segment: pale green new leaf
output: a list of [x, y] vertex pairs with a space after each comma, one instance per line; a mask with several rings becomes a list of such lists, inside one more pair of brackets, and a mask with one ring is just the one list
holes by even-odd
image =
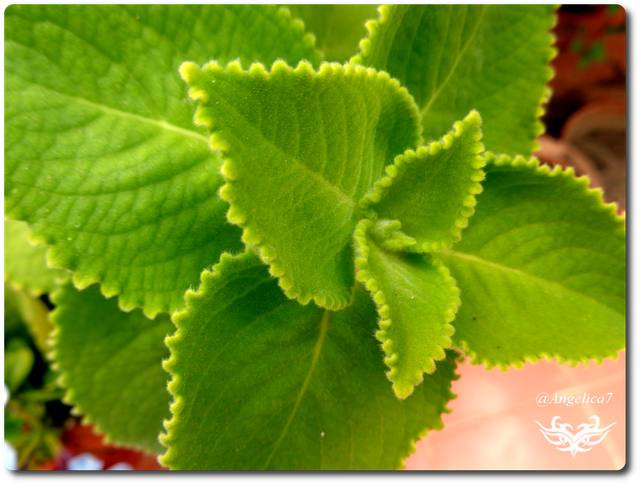
[[30, 231], [28, 226], [25, 222], [4, 220], [4, 278], [16, 288], [23, 289], [35, 297], [53, 291], [58, 285], [58, 280], [69, 277], [70, 273], [64, 269], [48, 268], [46, 261], [46, 254], [49, 247], [43, 244], [35, 245], [30, 244], [28, 239]]
[[259, 254], [288, 296], [305, 304], [313, 298], [318, 305], [330, 309], [344, 307], [350, 299], [354, 281], [351, 241], [358, 215], [358, 202], [382, 174], [384, 166], [408, 148], [417, 146], [421, 141], [416, 107], [408, 93], [386, 74], [351, 65], [323, 64], [317, 73], [308, 63], [301, 63], [294, 69], [283, 62], [276, 62], [269, 74], [261, 64], [253, 64], [247, 73], [236, 61], [222, 69], [215, 61], [200, 68], [191, 62], [181, 66], [181, 74], [190, 86], [190, 96], [201, 101], [195, 121], [206, 126], [212, 133], [212, 147], [223, 151], [225, 162], [222, 172], [228, 182], [219, 194], [231, 203], [228, 219], [244, 228], [243, 242], [259, 247]]
[[362, 209], [372, 208], [380, 219], [399, 220], [406, 235], [415, 239], [415, 245], [405, 249], [418, 252], [436, 251], [448, 247], [460, 239], [462, 229], [466, 227], [476, 202], [474, 195], [483, 191], [479, 183], [484, 177], [482, 169], [486, 162], [479, 155], [483, 150], [480, 131], [481, 117], [473, 110], [465, 119], [454, 124], [454, 129], [440, 140], [421, 147], [414, 151], [410, 150], [395, 158], [394, 164], [386, 167], [387, 175], [376, 183], [372, 192], [364, 197], [360, 203]]
[[433, 5], [392, 5], [380, 7], [380, 19], [366, 23], [370, 35], [360, 43], [361, 53], [353, 58], [351, 62], [386, 71], [410, 91], [421, 111], [424, 140], [430, 141], [437, 138], [472, 109], [478, 110], [483, 116], [483, 139], [486, 149], [498, 153], [531, 155], [537, 146], [534, 139], [545, 130], [538, 119], [549, 93], [545, 85], [553, 75], [548, 63], [554, 55], [552, 35], [548, 32], [555, 23], [554, 5]]
[[167, 340], [173, 355], [164, 365], [174, 375], [169, 387], [175, 398], [172, 420], [166, 423], [168, 434], [160, 439], [170, 449], [159, 461], [174, 469], [205, 470], [218, 469], [231, 470], [394, 469], [402, 466], [402, 460], [413, 451], [412, 443], [428, 429], [439, 429], [442, 425], [441, 416], [452, 396], [450, 385], [455, 376], [455, 354], [451, 354], [411, 397], [403, 401], [397, 400], [385, 378], [381, 352], [373, 334], [377, 319], [374, 305], [362, 286], [356, 289], [353, 304], [344, 310], [334, 312], [287, 299], [258, 257], [249, 248], [248, 253], [234, 258], [224, 254], [212, 273], [204, 272], [199, 293], [187, 292], [187, 309], [173, 317], [179, 331]]
[[268, 64], [282, 57], [293, 63], [305, 58], [318, 65], [321, 58], [300, 22], [292, 20], [288, 12], [264, 5], [11, 5], [5, 12], [5, 215], [30, 222], [34, 239], [53, 245], [48, 256], [50, 264], [74, 270], [74, 281], [80, 288], [99, 281], [105, 295], [120, 294], [120, 303], [125, 310], [141, 305], [149, 315], [184, 307], [183, 291], [198, 284], [200, 271], [216, 262], [222, 250], [240, 250], [239, 231], [225, 222], [226, 203], [216, 195], [221, 183], [219, 155], [211, 153], [204, 131], [193, 126], [193, 109], [177, 71], [184, 59], [207, 62], [212, 56], [223, 61], [239, 58], [245, 61], [259, 60]]
[[423, 373], [432, 374], [437, 366], [436, 362], [445, 358], [445, 350], [451, 346], [451, 337], [455, 329], [451, 324], [460, 303], [459, 292], [446, 267], [435, 256], [385, 250], [372, 232], [375, 223], [367, 219], [362, 219], [355, 232], [356, 264], [358, 271], [358, 280], [364, 282], [377, 306], [380, 330], [376, 332], [376, 338], [381, 341], [386, 357], [383, 362], [391, 369], [386, 375], [393, 383], [393, 389], [399, 398], [405, 398], [414, 392], [414, 387], [423, 381]]
[[479, 195], [475, 213], [460, 243], [440, 253], [461, 291], [462, 304], [455, 321], [454, 347], [463, 347], [475, 362], [505, 368], [509, 365], [521, 366], [525, 360], [535, 361], [540, 356], [574, 363], [614, 356], [625, 347], [625, 220], [615, 214], [615, 207], [603, 204], [600, 190], [589, 190], [587, 178], [575, 179], [572, 170], [561, 171], [559, 166], [553, 171], [534, 160], [498, 158], [489, 153], [483, 194]]
[[83, 414], [85, 422], [95, 423], [98, 431], [105, 434], [108, 440], [158, 453], [166, 449], [157, 441], [162, 428], [162, 422], [170, 416], [169, 406], [171, 398], [167, 390], [167, 383], [170, 377], [162, 367], [162, 360], [169, 357], [169, 350], [164, 343], [164, 338], [176, 330], [168, 315], [160, 314], [152, 321], [138, 309], [125, 313], [120, 310], [115, 299], [106, 300], [96, 284], [80, 292], [69, 282], [52, 296], [57, 308], [51, 315], [55, 325], [53, 358], [57, 369], [61, 372], [60, 385], [67, 389], [64, 401], [74, 406], [74, 412]]

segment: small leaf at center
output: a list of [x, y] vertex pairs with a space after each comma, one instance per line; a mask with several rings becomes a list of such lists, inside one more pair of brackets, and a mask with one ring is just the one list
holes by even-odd
[[410, 249], [417, 252], [436, 251], [447, 248], [460, 239], [462, 230], [467, 224], [467, 220], [474, 213], [475, 195], [483, 191], [479, 181], [484, 179], [483, 167], [486, 163], [479, 155], [483, 150], [480, 128], [481, 118], [477, 111], [472, 111], [465, 119], [454, 124], [454, 129], [441, 139], [415, 151], [409, 150], [395, 158], [394, 164], [386, 167], [387, 175], [376, 183], [374, 189], [361, 200], [360, 205], [363, 209], [372, 207], [381, 219], [399, 219], [405, 233], [417, 241]]
[[294, 69], [281, 62], [275, 63], [268, 74], [261, 64], [253, 64], [247, 73], [236, 61], [223, 69], [213, 62], [201, 68], [192, 63], [184, 63], [180, 72], [190, 86], [190, 96], [201, 101], [195, 120], [212, 130], [212, 148], [223, 150], [225, 162], [221, 170], [227, 182], [219, 194], [231, 204], [228, 219], [244, 229], [243, 242], [259, 247], [259, 254], [288, 296], [305, 304], [313, 298], [318, 305], [331, 309], [343, 307], [349, 301], [354, 283], [351, 240], [357, 222], [358, 202], [382, 174], [384, 166], [408, 148], [417, 146], [421, 142], [417, 109], [408, 93], [385, 73], [350, 65], [323, 64], [316, 73], [309, 63], [302, 62]]
[[436, 368], [435, 361], [445, 359], [445, 349], [451, 346], [451, 336], [455, 330], [451, 325], [460, 302], [458, 290], [446, 267], [436, 258], [430, 255], [385, 251], [370, 234], [374, 222], [364, 218], [358, 225], [355, 233], [356, 245], [356, 264], [359, 270], [358, 279], [363, 282], [371, 293], [378, 309], [380, 330], [376, 334], [386, 355], [385, 362], [391, 370], [387, 374], [398, 398], [406, 398], [423, 379], [423, 373], [432, 374]]

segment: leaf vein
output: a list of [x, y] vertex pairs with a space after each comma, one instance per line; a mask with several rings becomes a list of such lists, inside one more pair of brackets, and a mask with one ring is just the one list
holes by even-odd
[[318, 340], [314, 348], [311, 365], [301, 389], [296, 399], [294, 407], [284, 428], [264, 466], [263, 469], [266, 469], [274, 456], [281, 443], [286, 435], [291, 424], [295, 416], [306, 391], [320, 357], [328, 328], [331, 312], [331, 311], [325, 309], [321, 322]]
[[466, 254], [451, 250], [445, 250], [440, 253], [445, 256], [450, 256], [473, 263], [489, 267], [498, 270], [498, 274], [512, 274], [549, 286], [556, 287], [590, 301], [596, 304], [609, 308], [616, 313], [621, 314], [618, 310], [594, 298], [567, 287], [560, 283], [555, 281], [550, 281], [515, 268], [511, 268], [470, 254]]
[[487, 5], [483, 5], [483, 9], [477, 21], [476, 25], [467, 42], [462, 49], [457, 55], [451, 69], [442, 83], [433, 93], [431, 98], [420, 112], [421, 117], [424, 118], [425, 114], [429, 111], [431, 107], [440, 94], [455, 71], [460, 61], [471, 44], [475, 37], [481, 24], [486, 11], [489, 6]]

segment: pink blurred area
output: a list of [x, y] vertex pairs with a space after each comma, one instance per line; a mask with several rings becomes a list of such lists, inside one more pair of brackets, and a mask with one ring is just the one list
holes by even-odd
[[[405, 462], [406, 469], [451, 470], [619, 470], [626, 465], [626, 424], [625, 353], [621, 352], [616, 362], [608, 359], [599, 366], [592, 362], [586, 367], [542, 361], [502, 373], [497, 367], [487, 372], [484, 366], [473, 366], [466, 362], [459, 366], [460, 380], [453, 382], [453, 391], [460, 396], [449, 404], [453, 413], [443, 416], [443, 431], [433, 431], [416, 445], [416, 451]], [[615, 202], [623, 213], [626, 204], [626, 14], [624, 9], [614, 5], [564, 5], [558, 12], [558, 22], [554, 30], [558, 54], [551, 64], [556, 74], [551, 83], [553, 93], [543, 118], [548, 132], [539, 138], [540, 150], [535, 154], [543, 163], [574, 167], [578, 175], [590, 176], [592, 187], [602, 187], [606, 202]], [[554, 416], [560, 416], [558, 423], [570, 423], [574, 433], [581, 424], [592, 424], [590, 417], [599, 416], [601, 428], [615, 423], [601, 442], [588, 451], [573, 454], [558, 449], [547, 441], [536, 421], [549, 429]], [[567, 396], [604, 396], [612, 392], [609, 402], [600, 404], [550, 404], [542, 408], [535, 401], [542, 392]], [[602, 48], [600, 55], [596, 55], [598, 46]]]
[[[443, 416], [444, 430], [432, 432], [416, 444], [416, 452], [405, 461], [406, 469], [414, 470], [620, 470], [626, 464], [626, 429], [625, 353], [621, 352], [617, 361], [607, 359], [599, 366], [592, 362], [586, 367], [582, 364], [572, 369], [568, 364], [559, 365], [554, 361], [539, 361], [534, 364], [528, 363], [521, 369], [512, 369], [502, 373], [497, 367], [488, 372], [484, 366], [470, 365], [467, 360], [459, 366], [460, 379], [453, 383], [453, 391], [459, 396], [449, 404], [453, 412]], [[559, 450], [545, 439], [536, 421], [549, 429], [554, 416], [561, 416], [557, 423], [571, 423], [574, 433], [582, 423], [594, 424], [590, 419], [594, 414], [600, 418], [600, 429], [615, 423], [603, 440], [588, 451], [576, 453], [575, 457], [569, 452]], [[544, 407], [537, 404], [538, 395], [544, 392], [552, 396], [605, 396], [612, 394], [606, 403], [568, 405], [552, 403]]]

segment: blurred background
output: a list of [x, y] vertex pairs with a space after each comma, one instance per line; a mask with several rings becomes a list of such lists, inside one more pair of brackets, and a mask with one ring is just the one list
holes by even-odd
[[[503, 372], [496, 368], [488, 371], [482, 366], [472, 366], [466, 362], [459, 367], [460, 379], [453, 384], [453, 391], [460, 396], [449, 404], [452, 413], [444, 416], [445, 427], [442, 431], [432, 432], [416, 445], [416, 452], [405, 461], [407, 469], [470, 470], [616, 470], [625, 466], [626, 358], [622, 351], [617, 361], [606, 360], [600, 367], [592, 362], [586, 367], [581, 364], [575, 368], [544, 361]], [[553, 92], [543, 119], [548, 131], [538, 139], [540, 149], [535, 154], [544, 164], [574, 167], [578, 175], [588, 175], [593, 188], [603, 189], [605, 201], [617, 203], [621, 214], [626, 208], [626, 13], [620, 5], [565, 5], [558, 10], [558, 23], [554, 29], [558, 54], [552, 63], [556, 75], [550, 84]], [[595, 415], [599, 416], [601, 428], [616, 423], [604, 440], [587, 452], [570, 453], [557, 450], [542, 434], [536, 421], [548, 428], [556, 415], [562, 418], [559, 422], [572, 424], [574, 434], [582, 423], [594, 424], [589, 419]], [[611, 396], [606, 404], [538, 406], [536, 399], [541, 392], [569, 396]]]
[[[625, 465], [625, 356], [622, 352], [617, 362], [606, 361], [603, 365], [573, 368], [553, 362], [540, 362], [506, 372], [462, 363], [453, 390], [461, 396], [449, 404], [453, 412], [444, 417], [444, 431], [432, 432], [416, 445], [416, 452], [405, 461], [408, 469], [617, 469]], [[551, 84], [553, 92], [544, 116], [547, 132], [539, 138], [540, 149], [535, 155], [543, 162], [552, 165], [573, 166], [578, 174], [589, 176], [592, 187], [602, 187], [606, 201], [617, 203], [621, 212], [625, 209], [626, 118], [626, 18], [624, 9], [616, 5], [573, 5], [560, 7], [555, 31], [558, 55], [553, 62], [555, 76]], [[46, 297], [36, 298], [5, 285], [5, 329], [4, 352], [5, 380], [5, 461], [9, 468], [49, 470], [88, 469], [160, 470], [155, 456], [106, 444], [91, 426], [83, 425], [81, 418], [70, 414], [70, 408], [61, 402], [63, 391], [56, 386], [56, 371], [50, 368], [46, 336], [51, 329], [47, 314], [53, 308]], [[316, 23], [308, 5], [290, 6], [294, 15], [304, 19], [308, 29], [316, 33], [318, 46], [325, 51], [327, 60], [344, 61], [356, 52], [358, 40], [365, 35], [364, 21], [376, 16], [375, 6], [322, 6], [335, 11], [336, 17], [344, 20], [330, 25]], [[556, 414], [575, 427], [588, 421], [595, 414], [599, 416], [604, 427], [616, 421], [606, 439], [587, 453], [570, 454], [558, 451], [542, 437], [535, 420], [548, 427]], [[535, 398], [540, 392], [596, 396], [613, 393], [607, 404], [539, 407]], [[334, 45], [330, 42], [341, 31], [350, 37]]]
[[544, 163], [575, 167], [578, 174], [590, 176], [592, 187], [602, 187], [606, 201], [617, 203], [621, 211], [625, 210], [626, 116], [626, 12], [620, 5], [572, 5], [560, 7], [557, 26], [554, 30], [557, 40], [558, 55], [552, 63], [556, 75], [551, 82], [553, 94], [543, 118], [548, 132], [539, 138], [541, 148], [535, 155]]

